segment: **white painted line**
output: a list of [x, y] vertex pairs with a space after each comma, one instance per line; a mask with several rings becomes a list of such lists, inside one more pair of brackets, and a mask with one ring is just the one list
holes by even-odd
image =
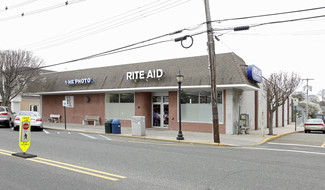
[[43, 128], [43, 132], [47, 134], [50, 134], [50, 132], [44, 129]]
[[113, 140], [103, 135], [98, 135], [106, 139], [107, 140]]
[[307, 145], [300, 144], [296, 144], [282, 143], [269, 143], [271, 142], [267, 143], [268, 144], [281, 145], [296, 146], [308, 147], [319, 148], [324, 148], [321, 146]]
[[325, 141], [321, 146], [321, 147], [325, 147]]
[[321, 155], [325, 155], [325, 153], [316, 152], [304, 151], [293, 150], [281, 149], [277, 149], [261, 148], [245, 147], [239, 147], [243, 149], [259, 150], [273, 151], [284, 152], [292, 152], [297, 153], [310, 154]]
[[57, 134], [60, 134], [60, 132], [57, 132]]
[[94, 137], [83, 133], [79, 133], [79, 134], [92, 139], [97, 139]]

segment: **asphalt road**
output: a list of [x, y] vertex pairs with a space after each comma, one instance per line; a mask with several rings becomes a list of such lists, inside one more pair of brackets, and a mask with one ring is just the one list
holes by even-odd
[[279, 138], [272, 141], [273, 143], [292, 144], [301, 145], [320, 146], [325, 146], [325, 134], [322, 133], [324, 132], [312, 131], [313, 132], [309, 133], [300, 132], [289, 135], [284, 136]]
[[26, 159], [10, 156], [15, 152], [21, 152], [18, 143], [18, 132], [5, 128], [0, 128], [0, 189], [121, 189], [263, 189], [325, 189], [324, 177], [325, 173], [325, 149], [321, 147], [314, 147], [273, 144], [265, 144], [261, 146], [235, 148], [187, 144], [170, 142], [154, 141], [138, 139], [71, 132], [50, 130], [42, 132], [32, 132], [31, 145], [27, 153], [36, 154], [37, 158]]

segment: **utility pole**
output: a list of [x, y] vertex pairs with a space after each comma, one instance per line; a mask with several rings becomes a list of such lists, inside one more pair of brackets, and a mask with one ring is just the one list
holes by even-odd
[[306, 102], [306, 106], [307, 120], [309, 115], [307, 114], [309, 114], [308, 111], [309, 95], [308, 93], [309, 91], [309, 80], [315, 80], [313, 79], [305, 78], [307, 79], [303, 79], [301, 80], [306, 80], [307, 82], [307, 86], [306, 84], [307, 90], [307, 96], [306, 100], [307, 104]]
[[213, 119], [213, 130], [214, 142], [216, 143], [220, 143], [219, 130], [218, 110], [217, 103], [217, 99], [216, 78], [216, 73], [215, 52], [215, 48], [211, 23], [210, 11], [209, 0], [204, 0], [205, 5], [206, 19], [207, 31], [208, 43], [207, 41], [209, 60], [210, 70], [211, 90], [212, 113]]

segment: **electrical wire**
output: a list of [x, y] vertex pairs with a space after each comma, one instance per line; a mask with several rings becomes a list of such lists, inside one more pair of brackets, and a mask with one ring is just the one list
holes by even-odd
[[[57, 66], [61, 65], [75, 62], [93, 58], [99, 57], [112, 54], [119, 53], [125, 51], [127, 51], [140, 48], [154, 45], [170, 41], [174, 41], [174, 39], [170, 40], [166, 40], [157, 42], [152, 42], [154, 43], [138, 46], [136, 45], [138, 45], [152, 41], [164, 37], [177, 34], [183, 32], [180, 30], [173, 32], [162, 35], [152, 38], [135, 43], [121, 47], [114, 49], [106, 51], [99, 53], [94, 54], [80, 58], [75, 59], [67, 61], [49, 65], [44, 66], [36, 68], [31, 68], [22, 70], [19, 72], [23, 72], [32, 69], [40, 69]], [[132, 46], [137, 46], [135, 47]]]
[[[110, 24], [118, 21], [124, 18], [130, 17], [139, 13], [141, 13], [153, 7], [158, 6], [153, 4], [155, 4], [161, 0], [157, 1], [153, 2], [140, 7], [134, 9], [128, 10], [122, 13], [112, 17], [90, 24], [68, 32], [52, 37], [46, 39], [41, 41], [26, 45], [25, 48], [34, 48], [40, 46], [44, 44], [51, 43], [60, 40], [64, 40], [64, 39], [69, 37], [70, 36], [77, 36], [77, 34], [81, 33], [86, 32], [93, 29], [99, 28], [108, 24]], [[164, 3], [170, 1], [170, 0], [163, 2]]]
[[[106, 51], [88, 56], [72, 60], [46, 66], [40, 67], [40, 69], [50, 67], [61, 65], [65, 64], [84, 60], [103, 56], [122, 52], [140, 48], [143, 47], [154, 45], [160, 43], [171, 41], [175, 41], [175, 39], [171, 40], [167, 40], [153, 43], [145, 45], [134, 47], [133, 46], [139, 45], [143, 43], [146, 43], [150, 41], [154, 40], [171, 35], [177, 34], [183, 32], [180, 30], [178, 31], [177, 31], [159, 36], [146, 40], [129, 45], [118, 48], [112, 50]], [[288, 22], [292, 22], [310, 19], [320, 18], [325, 17], [325, 15], [318, 15], [320, 16], [307, 17], [292, 19], [277, 21], [262, 23], [253, 25], [250, 27], [255, 27], [273, 24], [279, 24]], [[213, 31], [217, 31], [234, 30], [235, 26], [234, 28], [213, 29]], [[194, 36], [206, 33], [206, 31], [202, 31], [188, 36]], [[222, 35], [226, 34], [225, 32], [224, 34], [220, 34]]]
[[283, 20], [268, 22], [252, 25], [249, 27], [256, 27], [261, 26], [274, 24], [278, 24], [290, 22], [294, 22], [298, 21], [307, 20], [320, 18], [324, 18], [325, 16], [325, 15], [318, 15], [316, 16], [304, 17], [292, 19]]
[[242, 20], [247, 19], [258, 18], [262, 17], [275, 16], [279, 15], [288, 14], [304, 12], [313, 11], [323, 9], [325, 9], [325, 7], [316, 7], [314, 8], [313, 8], [297, 10], [282, 12], [266, 14], [258, 15], [249, 16], [241, 17], [232, 18], [216, 20], [211, 21], [211, 22], [215, 22], [219, 23], [227, 21]]
[[[273, 21], [262, 23], [252, 24], [244, 26], [239, 26], [241, 27], [250, 28], [262, 26], [275, 24], [279, 24], [293, 22], [301, 21], [306, 20], [316, 19], [320, 18], [324, 18], [325, 16], [325, 15], [316, 15], [318, 16], [303, 17], [299, 18], [289, 19], [283, 20]], [[213, 31], [229, 31], [234, 30], [239, 27], [228, 27], [224, 28], [213, 28]]]
[[6, 11], [14, 9], [19, 7], [24, 6], [28, 4], [34, 3], [35, 2], [39, 0], [27, 0], [29, 1], [25, 1], [17, 4], [12, 5], [8, 5], [3, 8], [3, 10], [0, 9], [0, 13], [2, 12], [6, 12]]
[[[92, 35], [119, 27], [153, 15], [175, 7], [188, 2], [192, 0], [179, 1], [175, 1], [170, 3], [170, 0], [161, 3], [157, 5], [154, 5], [146, 9], [141, 9], [134, 13], [130, 13], [130, 11], [121, 14], [99, 22], [92, 24], [93, 27], [88, 27], [84, 30], [85, 27], [80, 28], [71, 32], [65, 33], [65, 34], [50, 38], [25, 46], [24, 45], [24, 49], [40, 50], [49, 48], [64, 44], [84, 38]], [[192, 30], [192, 28], [187, 28], [186, 30]], [[168, 3], [170, 4], [163, 5], [163, 4]], [[99, 26], [98, 23], [102, 23]], [[194, 27], [200, 27], [199, 25]], [[111, 24], [107, 26], [107, 24]], [[111, 22], [105, 22], [110, 21]]]
[[[139, 45], [145, 43], [164, 37], [177, 34], [181, 32], [181, 30], [179, 30], [177, 31], [162, 35], [146, 40], [135, 43], [121, 47], [106, 51], [79, 58], [54, 64], [43, 66], [36, 68], [29, 68], [21, 70], [20, 72], [23, 72], [34, 69], [42, 69], [66, 64], [76, 62], [94, 58], [110, 55], [123, 52], [137, 49], [155, 45], [168, 42], [175, 41], [175, 39], [164, 40], [143, 45]], [[202, 31], [188, 36], [196, 36], [201, 34], [206, 33], [206, 31]]]
[[[108, 51], [84, 57], [67, 61], [50, 65], [42, 66], [34, 69], [43, 69], [45, 68], [57, 66], [66, 64], [76, 62], [85, 60], [95, 58], [109, 55], [123, 52], [137, 49], [142, 48], [159, 44], [172, 41], [174, 40], [163, 40], [165, 41], [161, 41], [148, 44], [135, 47], [123, 49], [125, 47], [115, 49]], [[24, 72], [31, 69], [25, 69], [19, 72]], [[32, 69], [34, 68], [30, 68]]]
[[27, 16], [36, 14], [53, 10], [54, 9], [61, 8], [59, 7], [64, 7], [71, 4], [79, 3], [87, 0], [70, 0], [68, 4], [66, 2], [68, 1], [66, 1], [63, 3], [53, 5], [39, 9], [32, 11], [28, 12], [24, 12], [24, 11], [19, 14], [12, 16], [4, 18], [1, 18], [0, 21], [6, 21], [23, 17], [23, 16]]
[[[112, 50], [106, 51], [99, 53], [94, 54], [80, 58], [55, 64], [40, 67], [41, 69], [43, 68], [52, 67], [56, 66], [70, 63], [84, 60], [99, 57], [108, 55], [136, 49], [149, 46], [155, 45], [161, 43], [167, 42], [173, 40], [167, 40], [161, 41], [139, 46], [141, 44], [145, 43], [164, 37], [171, 35], [177, 34], [182, 32], [185, 30], [190, 30], [190, 28], [186, 28], [186, 29], [179, 30], [174, 32], [162, 35], [146, 40], [132, 44], [118, 48]], [[303, 20], [314, 19], [325, 17], [325, 15], [320, 15], [316, 16], [306, 17], [291, 19], [283, 20], [268, 22], [250, 25], [250, 27], [255, 27], [274, 24], [279, 24], [283, 23], [299, 21]], [[214, 28], [213, 31], [229, 31], [219, 35], [220, 36], [226, 34], [231, 30], [235, 30], [235, 27], [229, 27], [225, 28]], [[203, 31], [195, 34], [189, 35], [187, 36], [194, 36], [205, 33], [207, 31]], [[201, 25], [201, 26], [205, 23], [202, 23], [197, 26]]]

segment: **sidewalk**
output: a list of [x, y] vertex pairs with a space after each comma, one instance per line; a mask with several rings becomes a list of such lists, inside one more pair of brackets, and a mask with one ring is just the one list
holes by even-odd
[[[220, 134], [220, 144], [213, 143], [213, 134], [211, 133], [183, 131], [184, 140], [182, 141], [176, 140], [176, 138], [178, 131], [171, 130], [159, 128], [146, 128], [145, 136], [132, 136], [132, 131], [131, 127], [121, 127], [121, 134], [106, 134], [107, 135], [111, 135], [127, 137], [159, 140], [179, 142], [187, 143], [206, 144], [222, 146], [248, 146], [260, 144], [281, 136], [295, 132], [295, 123], [291, 123], [291, 124], [285, 127], [274, 127], [273, 130], [274, 136], [267, 135], [269, 130], [265, 128], [265, 135], [262, 134], [262, 130], [251, 130], [250, 134], [232, 135]], [[98, 126], [77, 124], [67, 123], [66, 125], [67, 131], [75, 131], [80, 132], [101, 134], [105, 134], [105, 127], [104, 125]], [[44, 129], [65, 130], [65, 123], [52, 123], [44, 122]], [[299, 127], [297, 124], [297, 132], [305, 130], [304, 129], [301, 124]]]

